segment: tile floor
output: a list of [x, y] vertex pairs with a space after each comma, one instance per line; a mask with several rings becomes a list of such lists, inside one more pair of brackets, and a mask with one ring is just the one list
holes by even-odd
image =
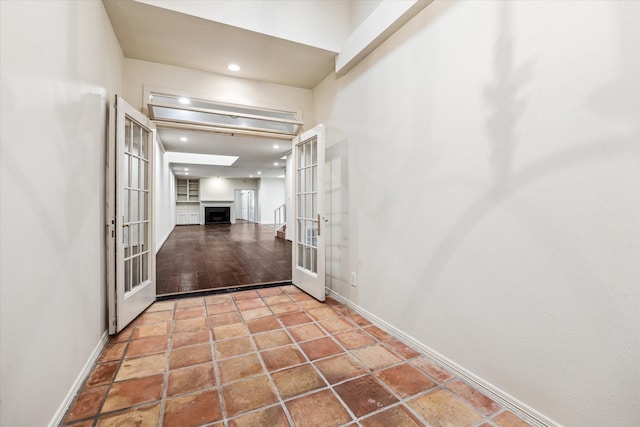
[[332, 300], [321, 304], [291, 285], [221, 295], [156, 302], [120, 334], [112, 337], [66, 415], [65, 426], [246, 426], [479, 426], [517, 427], [529, 425], [444, 369], [383, 331], [346, 307]]

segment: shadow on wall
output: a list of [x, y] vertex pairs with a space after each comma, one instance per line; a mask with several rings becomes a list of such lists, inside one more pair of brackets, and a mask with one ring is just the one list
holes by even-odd
[[[624, 96], [625, 92], [639, 94], [640, 53], [632, 43], [634, 28], [633, 18], [619, 9], [620, 51], [621, 64], [619, 78], [614, 82], [593, 92], [589, 100], [589, 107], [601, 114], [624, 119], [627, 126], [631, 125], [631, 130], [625, 134], [621, 133], [616, 137], [586, 141], [573, 148], [562, 150], [536, 160], [517, 171], [513, 170], [513, 160], [518, 144], [517, 123], [525, 110], [527, 100], [520, 95], [520, 91], [531, 78], [534, 66], [530, 59], [521, 65], [514, 64], [513, 49], [513, 35], [510, 27], [512, 3], [502, 1], [499, 20], [502, 30], [496, 44], [494, 61], [495, 79], [485, 90], [485, 98], [493, 111], [487, 122], [487, 129], [492, 138], [491, 164], [495, 178], [494, 185], [474, 202], [458, 219], [438, 245], [433, 255], [428, 261], [418, 280], [419, 286], [407, 297], [408, 305], [403, 322], [420, 311], [449, 262], [467, 237], [489, 213], [506, 199], [525, 187], [549, 176], [595, 159], [622, 158], [625, 153], [635, 151], [636, 159], [640, 164], [640, 153], [638, 145], [640, 138], [640, 128], [638, 124], [637, 97], [635, 101], [636, 112], [625, 103], [634, 101], [633, 96]], [[574, 250], [567, 250], [576, 257], [579, 252]]]
[[347, 139], [342, 139], [326, 148], [325, 155], [325, 213], [328, 220], [325, 227], [326, 237], [326, 269], [327, 287], [347, 297], [348, 284], [344, 278], [349, 277], [349, 252], [348, 248], [349, 238], [349, 208], [348, 201], [349, 191], [348, 168], [348, 149], [349, 145]]

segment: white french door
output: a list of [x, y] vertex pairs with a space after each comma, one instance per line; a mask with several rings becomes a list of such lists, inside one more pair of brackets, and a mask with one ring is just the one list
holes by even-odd
[[293, 139], [294, 191], [295, 196], [294, 209], [294, 233], [292, 263], [292, 283], [298, 287], [320, 301], [325, 301], [325, 241], [323, 209], [324, 188], [324, 156], [325, 150], [324, 131], [324, 125], [319, 125], [297, 137]]
[[109, 249], [109, 333], [113, 334], [120, 331], [150, 305], [156, 297], [153, 213], [153, 138], [148, 119], [120, 97], [116, 95], [116, 114], [115, 141], [110, 141], [109, 154], [109, 214], [111, 234]]

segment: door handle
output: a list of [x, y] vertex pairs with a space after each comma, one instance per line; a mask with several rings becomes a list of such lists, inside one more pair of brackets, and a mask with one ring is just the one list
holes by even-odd
[[317, 214], [318, 231], [318, 236], [322, 235], [321, 234], [321, 223], [320, 214]]

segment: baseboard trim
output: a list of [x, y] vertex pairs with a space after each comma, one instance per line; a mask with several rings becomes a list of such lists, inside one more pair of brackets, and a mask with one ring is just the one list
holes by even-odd
[[327, 289], [327, 293], [333, 298], [359, 314], [381, 329], [397, 338], [408, 346], [438, 362], [457, 376], [476, 388], [495, 401], [533, 425], [543, 427], [561, 427], [561, 425], [552, 420], [485, 380], [476, 375], [434, 350], [359, 306], [331, 289]]
[[86, 379], [105, 346], [108, 340], [108, 331], [105, 331], [80, 373], [77, 377], [68, 393], [49, 424], [48, 427], [55, 427], [61, 425], [63, 421], [63, 418], [83, 384], [84, 380]]
[[175, 229], [176, 225], [174, 225], [171, 229], [164, 237], [160, 239], [160, 244], [156, 243], [156, 256], [170, 235], [173, 231]]

